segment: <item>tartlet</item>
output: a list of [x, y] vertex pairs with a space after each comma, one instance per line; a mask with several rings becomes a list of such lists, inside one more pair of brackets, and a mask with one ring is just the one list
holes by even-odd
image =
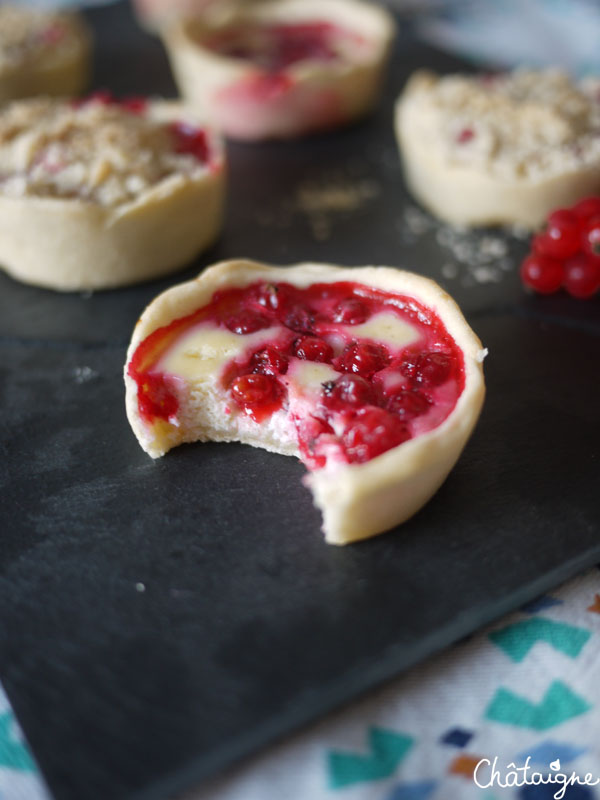
[[588, 78], [578, 82], [556, 69], [535, 70], [519, 69], [512, 72], [480, 75], [450, 75], [439, 77], [427, 71], [419, 71], [411, 77], [397, 104], [396, 129], [407, 185], [417, 200], [438, 217], [452, 223], [468, 225], [515, 224], [532, 228], [540, 225], [551, 209], [570, 205], [582, 197], [600, 191], [600, 79]]
[[126, 405], [128, 420], [142, 448], [155, 459], [185, 441], [239, 441], [279, 453], [299, 456], [309, 470], [305, 480], [323, 514], [323, 527], [328, 543], [344, 544], [381, 533], [411, 517], [435, 493], [458, 458], [478, 418], [484, 397], [483, 360], [485, 352], [452, 299], [433, 281], [411, 273], [384, 267], [344, 268], [320, 264], [274, 267], [239, 259], [214, 265], [193, 280], [167, 290], [146, 308], [134, 330], [125, 365]]
[[164, 29], [162, 33], [177, 83], [184, 98], [197, 107], [229, 137], [250, 140], [294, 137], [316, 130], [340, 126], [365, 114], [376, 103], [395, 30], [393, 17], [382, 8], [357, 0], [261, 0], [253, 4], [237, 0], [202, 16], [178, 20]]
[[39, 95], [64, 96], [77, 94], [85, 88], [89, 78], [91, 47], [91, 35], [81, 17], [74, 13], [44, 11], [29, 9], [18, 5], [2, 4], [0, 8], [0, 106], [11, 100]]
[[214, 240], [221, 228], [224, 194], [224, 151], [220, 137], [200, 121], [195, 113], [179, 103], [135, 98], [119, 102], [103, 92], [78, 102], [41, 99], [15, 102], [0, 112], [0, 266], [20, 281], [59, 290], [93, 290], [126, 285], [160, 276], [185, 265]]

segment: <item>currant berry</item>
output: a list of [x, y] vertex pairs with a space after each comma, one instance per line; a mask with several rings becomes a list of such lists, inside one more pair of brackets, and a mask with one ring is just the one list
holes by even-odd
[[600, 259], [600, 213], [590, 218], [583, 226], [581, 236], [581, 243], [583, 252], [594, 258]]
[[293, 352], [296, 357], [305, 360], [317, 362], [330, 362], [334, 354], [333, 348], [324, 340], [320, 338], [312, 336], [303, 336], [293, 342]]
[[569, 294], [575, 298], [584, 299], [590, 298], [597, 292], [600, 287], [600, 259], [593, 258], [581, 253], [566, 261], [564, 269], [564, 287]]
[[309, 416], [303, 419], [296, 419], [295, 424], [298, 436], [300, 451], [305, 462], [310, 469], [318, 469], [326, 466], [326, 456], [318, 452], [318, 447], [322, 436], [330, 436], [334, 434], [333, 428], [325, 421], [312, 416]]
[[272, 346], [268, 346], [263, 349], [254, 353], [251, 359], [251, 363], [254, 373], [260, 373], [269, 375], [286, 374], [288, 367], [288, 360], [285, 355]]
[[304, 306], [298, 305], [294, 305], [285, 316], [284, 324], [290, 329], [299, 333], [312, 333], [315, 320], [312, 312]]
[[357, 375], [345, 374], [335, 380], [323, 384], [322, 402], [325, 407], [333, 411], [342, 411], [348, 408], [357, 408], [372, 404], [374, 400], [374, 390], [367, 380]]
[[370, 378], [374, 373], [386, 367], [390, 360], [389, 354], [385, 346], [376, 343], [366, 342], [355, 342], [346, 346], [343, 352], [336, 360], [334, 366], [341, 371], [354, 373], [366, 378]]
[[280, 311], [289, 304], [291, 295], [289, 290], [286, 285], [278, 284], [263, 283], [258, 286], [253, 293], [255, 301], [264, 308], [273, 311]]
[[333, 322], [351, 325], [362, 324], [369, 317], [369, 309], [364, 303], [357, 299], [353, 298], [340, 301], [333, 314]]
[[575, 254], [580, 248], [580, 219], [568, 209], [559, 209], [549, 215], [546, 228], [544, 232], [534, 237], [533, 244], [534, 250], [542, 255], [558, 259], [565, 259]]
[[451, 355], [440, 351], [433, 351], [429, 352], [412, 352], [405, 355], [400, 366], [400, 370], [403, 375], [411, 379], [414, 384], [424, 387], [432, 387], [441, 385], [449, 379], [453, 370], [454, 361]]
[[421, 415], [427, 412], [431, 404], [431, 400], [423, 393], [415, 389], [410, 390], [401, 390], [390, 396], [386, 404], [386, 409], [392, 413], [397, 415], [405, 420], [411, 419]]
[[231, 392], [234, 399], [239, 406], [243, 408], [247, 406], [253, 407], [267, 404], [273, 401], [279, 395], [279, 385], [277, 381], [273, 376], [264, 374], [248, 374], [237, 377], [233, 382], [231, 386]]
[[527, 286], [539, 293], [544, 294], [551, 294], [557, 291], [562, 285], [564, 274], [564, 268], [561, 261], [535, 253], [528, 256], [522, 263], [520, 273], [522, 282]]
[[241, 309], [224, 320], [226, 327], [234, 333], [241, 335], [249, 334], [268, 327], [271, 323], [269, 319], [262, 315], [248, 309]]
[[590, 196], [579, 201], [572, 209], [573, 214], [581, 220], [588, 220], [592, 217], [600, 215], [600, 196]]
[[352, 463], [363, 463], [404, 442], [410, 438], [410, 433], [406, 424], [397, 417], [380, 408], [369, 406], [357, 411], [355, 416], [342, 435], [342, 441], [348, 461]]

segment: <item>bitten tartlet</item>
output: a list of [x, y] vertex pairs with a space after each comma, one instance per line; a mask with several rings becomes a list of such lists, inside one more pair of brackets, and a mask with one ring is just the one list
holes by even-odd
[[163, 275], [185, 265], [216, 238], [221, 227], [224, 194], [224, 153], [221, 139], [189, 109], [177, 103], [134, 98], [118, 102], [104, 92], [76, 102], [43, 99], [15, 102], [0, 112], [0, 266], [20, 281], [60, 290], [99, 289], [130, 284]]
[[292, 137], [345, 124], [364, 114], [376, 103], [395, 30], [393, 18], [382, 8], [357, 0], [263, 0], [250, 4], [239, 0], [224, 5], [221, 13], [180, 20], [165, 29], [163, 35], [177, 83], [183, 96], [230, 137], [250, 140]]
[[91, 37], [81, 17], [76, 14], [35, 10], [16, 5], [0, 5], [0, 106], [11, 100], [38, 95], [65, 96], [77, 94], [85, 88], [89, 78], [90, 64]]
[[590, 78], [577, 82], [555, 69], [539, 70], [519, 69], [513, 72], [488, 75], [451, 75], [440, 77], [423, 70], [412, 76], [397, 104], [396, 128], [407, 184], [417, 200], [435, 215], [452, 223], [475, 225], [515, 223], [527, 227], [539, 226], [551, 209], [570, 205], [584, 196], [600, 191], [600, 78]]
[[195, 280], [173, 287], [156, 298], [145, 310], [134, 331], [125, 368], [127, 417], [143, 449], [155, 459], [185, 441], [239, 441], [279, 453], [299, 456], [309, 471], [305, 480], [323, 514], [326, 540], [339, 545], [381, 533], [411, 517], [438, 489], [459, 456], [477, 420], [484, 397], [482, 362], [485, 352], [452, 299], [433, 281], [414, 274], [384, 267], [342, 268], [317, 263], [280, 268], [238, 259], [208, 268]]

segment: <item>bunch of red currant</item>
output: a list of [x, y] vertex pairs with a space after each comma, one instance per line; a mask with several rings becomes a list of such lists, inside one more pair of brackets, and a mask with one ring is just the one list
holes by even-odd
[[521, 266], [521, 279], [524, 284], [539, 293], [550, 294], [564, 288], [571, 296], [582, 299], [592, 297], [600, 288], [600, 195], [583, 199], [570, 209], [560, 209], [550, 213], [544, 230], [533, 237], [531, 250]]

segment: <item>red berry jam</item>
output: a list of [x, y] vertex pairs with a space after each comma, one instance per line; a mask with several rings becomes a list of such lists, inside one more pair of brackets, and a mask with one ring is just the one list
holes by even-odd
[[[186, 155], [191, 155], [203, 164], [209, 162], [211, 153], [207, 134], [205, 129], [181, 120], [177, 120], [166, 124], [168, 131], [172, 138], [172, 145], [174, 152]], [[110, 90], [100, 89], [84, 97], [71, 102], [72, 107], [80, 109], [92, 105], [109, 106], [119, 108], [131, 114], [140, 116], [145, 114], [148, 109], [148, 99], [141, 96], [129, 96], [122, 98], [117, 98]]]
[[590, 298], [600, 290], [600, 196], [591, 196], [581, 200], [569, 209], [558, 209], [549, 215], [544, 229], [533, 237], [531, 251], [522, 263], [520, 272], [522, 283], [539, 294], [552, 294], [563, 288], [573, 297], [580, 299]]
[[461, 144], [465, 144], [471, 141], [475, 138], [475, 133], [473, 129], [469, 127], [467, 127], [460, 130], [456, 137], [457, 143]]
[[209, 159], [210, 154], [207, 135], [205, 130], [194, 126], [182, 121], [177, 121], [170, 124], [170, 130], [174, 140], [174, 148], [177, 153], [184, 154], [188, 154], [193, 156], [202, 163], [206, 163]]
[[278, 414], [286, 430], [294, 431], [302, 459], [310, 469], [320, 469], [333, 462], [361, 464], [439, 425], [451, 413], [464, 387], [464, 360], [461, 352], [436, 314], [415, 299], [350, 282], [313, 284], [304, 290], [287, 283], [258, 282], [243, 288], [217, 290], [208, 304], [154, 332], [139, 345], [130, 362], [127, 373], [137, 382], [139, 415], [150, 425], [163, 419], [176, 425], [181, 404], [186, 403], [185, 378], [168, 370], [169, 358], [190, 346], [188, 336], [203, 341], [212, 333], [225, 330], [227, 347], [234, 346], [235, 354], [219, 362], [218, 375], [211, 377], [224, 399], [223, 414], [238, 416], [242, 425], [261, 423]]
[[264, 25], [253, 24], [242, 27], [229, 28], [202, 42], [204, 46], [222, 56], [238, 60], [248, 61], [266, 72], [276, 74], [284, 71], [294, 65], [307, 60], [326, 62], [334, 61], [340, 57], [340, 41], [347, 40], [351, 42], [361, 38], [337, 25], [324, 21], [313, 21]]

